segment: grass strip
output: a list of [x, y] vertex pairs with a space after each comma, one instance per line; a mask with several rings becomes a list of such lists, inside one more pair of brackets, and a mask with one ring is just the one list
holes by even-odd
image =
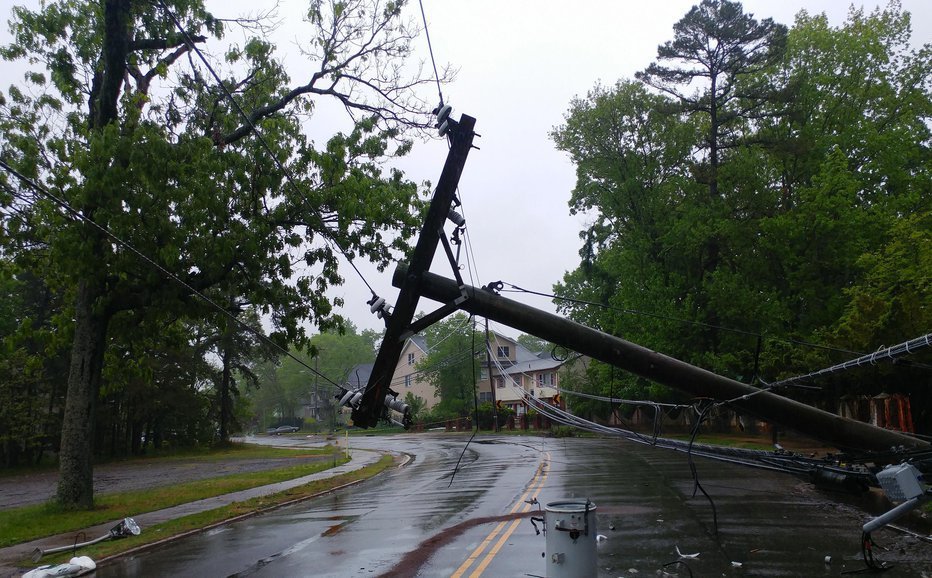
[[[237, 474], [145, 489], [137, 491], [107, 494], [97, 497], [94, 510], [64, 510], [53, 504], [41, 504], [0, 511], [0, 548], [56, 534], [80, 530], [110, 521], [242, 490], [293, 479], [328, 469], [347, 461], [342, 453], [327, 460], [262, 471]], [[317, 451], [317, 455], [333, 455], [333, 449]], [[312, 455], [306, 449], [303, 455]]]
[[[80, 550], [77, 554], [89, 556], [100, 563], [105, 559], [114, 557], [130, 551], [138, 551], [165, 541], [195, 532], [202, 531], [232, 520], [256, 514], [298, 501], [309, 499], [343, 486], [368, 479], [391, 467], [396, 459], [390, 455], [383, 455], [379, 461], [357, 470], [326, 479], [316, 481], [271, 495], [259, 497], [176, 519], [145, 528], [140, 535], [117, 540], [103, 542]], [[53, 564], [65, 562], [72, 557], [71, 551], [42, 558], [42, 564]]]

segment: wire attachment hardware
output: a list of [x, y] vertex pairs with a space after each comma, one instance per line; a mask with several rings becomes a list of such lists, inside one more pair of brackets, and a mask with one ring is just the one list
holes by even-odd
[[481, 288], [484, 291], [494, 294], [499, 295], [505, 284], [501, 281], [494, 281], [496, 282], [491, 282]]
[[366, 302], [370, 307], [370, 312], [376, 314], [379, 319], [383, 319], [387, 323], [391, 316], [391, 307], [387, 304], [385, 299], [373, 294], [373, 298]]

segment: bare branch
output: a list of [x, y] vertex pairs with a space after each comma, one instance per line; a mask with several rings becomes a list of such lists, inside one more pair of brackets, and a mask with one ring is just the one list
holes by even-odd
[[[249, 121], [216, 139], [218, 145], [231, 144], [249, 134], [256, 123], [282, 110], [304, 95], [328, 96], [338, 99], [353, 119], [361, 112], [374, 117], [382, 127], [403, 131], [408, 129], [423, 130], [429, 128], [429, 106], [417, 93], [419, 88], [434, 82], [433, 78], [424, 75], [423, 65], [408, 75], [404, 72], [404, 63], [412, 54], [411, 42], [421, 31], [414, 22], [403, 20], [399, 12], [380, 0], [350, 0], [346, 2], [330, 2], [326, 9], [319, 4], [310, 14], [309, 22], [318, 29], [313, 41], [301, 52], [318, 63], [318, 69], [310, 75], [308, 82], [291, 90], [276, 101], [255, 109], [248, 115]], [[448, 82], [454, 73], [447, 66], [443, 71], [442, 83]]]

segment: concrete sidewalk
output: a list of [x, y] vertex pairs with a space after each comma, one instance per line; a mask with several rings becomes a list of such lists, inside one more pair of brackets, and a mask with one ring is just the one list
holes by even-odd
[[[361, 469], [378, 461], [382, 454], [375, 451], [355, 449], [349, 449], [351, 460], [345, 464], [319, 472], [298, 478], [218, 496], [155, 511], [132, 516], [144, 533], [149, 528], [160, 523], [258, 497], [270, 495], [315, 481], [326, 479]], [[84, 529], [44, 538], [0, 549], [0, 578], [16, 577], [28, 570], [16, 565], [24, 560], [28, 560], [36, 548], [45, 550], [72, 544], [79, 533], [83, 532], [86, 538], [80, 538], [81, 542], [99, 537], [105, 534], [121, 520], [114, 520], [107, 523]]]

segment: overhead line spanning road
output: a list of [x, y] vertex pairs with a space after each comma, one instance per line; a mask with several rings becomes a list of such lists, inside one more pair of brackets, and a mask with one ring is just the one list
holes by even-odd
[[[401, 451], [414, 456], [408, 464], [355, 487], [215, 529], [205, 533], [98, 569], [97, 576], [275, 576], [454, 576], [461, 578], [546, 575], [545, 538], [537, 535], [528, 517], [538, 511], [533, 498], [543, 504], [568, 498], [590, 498], [597, 507], [598, 532], [606, 537], [598, 546], [600, 576], [654, 575], [665, 564], [678, 560], [677, 551], [700, 556], [683, 560], [696, 576], [792, 576], [837, 575], [843, 570], [861, 570], [860, 525], [889, 506], [873, 498], [847, 498], [841, 503], [793, 476], [696, 459], [701, 482], [717, 503], [718, 536], [713, 535], [712, 510], [703, 496], [692, 498], [693, 482], [684, 455], [612, 439], [559, 439], [511, 436], [479, 437], [469, 447], [451, 485], [453, 469], [466, 441], [464, 436], [405, 435], [350, 438], [352, 447]], [[876, 542], [891, 549], [876, 556], [896, 564], [896, 576], [922, 576], [932, 564], [932, 544], [885, 529], [873, 535]]]

